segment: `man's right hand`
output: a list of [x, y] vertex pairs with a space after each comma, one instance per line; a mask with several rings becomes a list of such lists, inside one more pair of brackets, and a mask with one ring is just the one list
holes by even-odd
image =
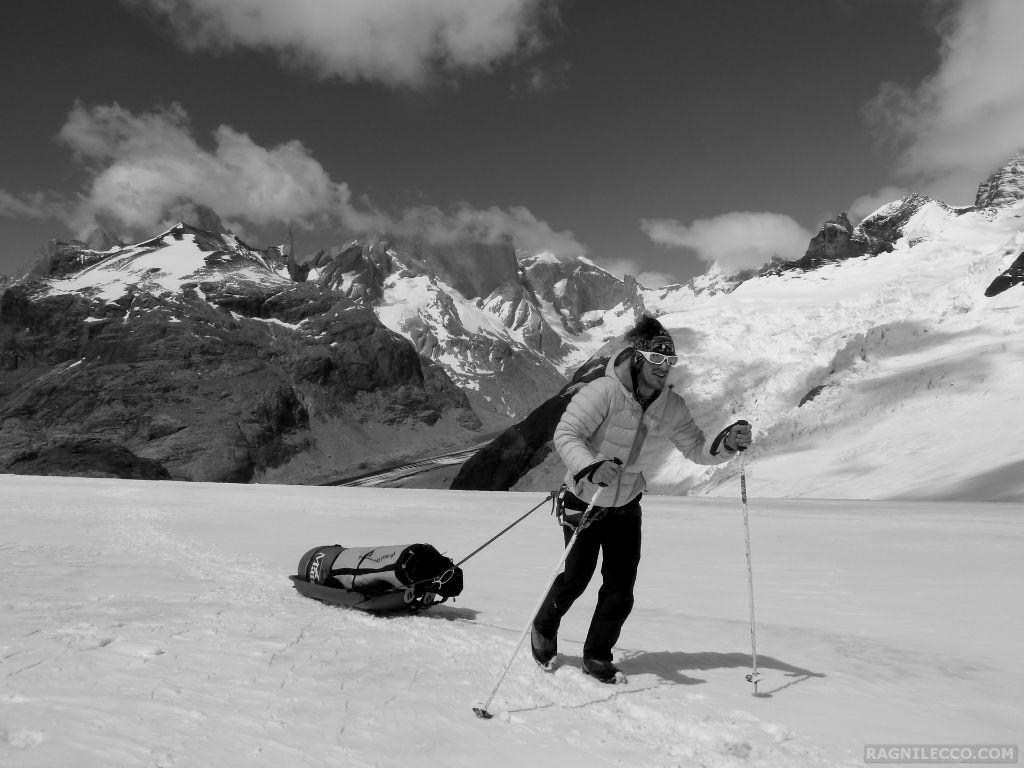
[[616, 482], [618, 479], [622, 469], [621, 463], [611, 460], [606, 460], [597, 465], [590, 474], [591, 481], [599, 486], [606, 487]]

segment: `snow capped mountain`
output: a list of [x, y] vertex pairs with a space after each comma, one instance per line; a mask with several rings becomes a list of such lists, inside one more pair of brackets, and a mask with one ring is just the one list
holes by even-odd
[[523, 269], [509, 243], [426, 243], [370, 237], [322, 252], [302, 265], [278, 249], [256, 250], [223, 228], [211, 210], [201, 218], [212, 230], [181, 223], [146, 241], [126, 246], [98, 237], [109, 249], [55, 241], [30, 274], [15, 282], [0, 300], [0, 351], [7, 371], [0, 381], [0, 465], [16, 472], [102, 453], [104, 466], [124, 466], [133, 476], [170, 475], [192, 480], [247, 480], [326, 481], [352, 469], [418, 452], [421, 441], [436, 449], [477, 442], [480, 427], [506, 427], [512, 417], [529, 412], [565, 384], [564, 371], [585, 359], [601, 340], [582, 327], [602, 328], [602, 309], [630, 297], [620, 281], [586, 260], [539, 269], [534, 259]]
[[265, 254], [251, 248], [231, 234], [215, 234], [181, 223], [155, 237], [132, 246], [104, 251], [79, 250], [62, 268], [67, 274], [47, 281], [39, 295], [84, 293], [93, 298], [114, 302], [130, 292], [145, 293], [156, 296], [179, 297], [188, 288], [216, 284], [226, 289], [231, 286], [240, 287], [249, 282], [266, 282], [283, 287], [291, 286], [292, 281], [269, 263]]
[[553, 313], [567, 333], [576, 336], [589, 329], [601, 326], [605, 320], [605, 313], [621, 305], [637, 305], [639, 300], [639, 286], [633, 278], [627, 275], [625, 281], [620, 280], [584, 257], [576, 256], [557, 258], [549, 253], [541, 253], [521, 259], [523, 276], [543, 306], [551, 308], [545, 313], [549, 318]]
[[[986, 297], [986, 288], [1001, 271], [1009, 275], [1024, 248], [1024, 199], [1002, 207], [955, 209], [935, 201], [903, 199], [868, 218], [904, 220], [890, 251], [824, 263], [811, 271], [787, 269], [742, 280], [727, 293], [686, 286], [641, 293], [645, 304], [673, 333], [682, 359], [669, 380], [685, 396], [698, 423], [711, 435], [738, 417], [748, 418], [756, 427], [756, 442], [748, 460], [756, 464], [758, 492], [770, 496], [810, 496], [836, 498], [1020, 498], [1024, 493], [1024, 412], [1020, 382], [1024, 376], [1024, 311], [1019, 290]], [[647, 480], [654, 493], [716, 493], [730, 480], [736, 468], [703, 468], [692, 465], [667, 444], [649, 446], [653, 465], [661, 468]], [[554, 488], [564, 470], [555, 456], [551, 455], [516, 484], [517, 490]], [[961, 438], [957, 424], [986, 424], [980, 443]], [[894, 434], [914, 449], [888, 445]]]
[[[671, 377], [706, 430], [714, 431], [740, 415], [756, 422], [758, 467], [777, 473], [767, 484], [779, 495], [996, 498], [1020, 492], [1010, 478], [1021, 469], [1000, 456], [1021, 446], [1017, 422], [1022, 323], [1016, 286], [1024, 280], [1024, 162], [1018, 156], [981, 184], [977, 205], [957, 208], [915, 193], [883, 206], [855, 226], [843, 215], [826, 222], [801, 259], [729, 276], [714, 268], [686, 284], [650, 289], [613, 276], [585, 258], [516, 253], [511, 242], [441, 242], [382, 236], [361, 238], [298, 261], [280, 249], [255, 250], [212, 221], [213, 231], [181, 224], [143, 243], [101, 248], [55, 242], [39, 269], [0, 292], [0, 418], [0, 466], [8, 467], [72, 438], [102, 440], [189, 479], [280, 479], [307, 482], [412, 451], [473, 442], [482, 424], [491, 429], [528, 418], [482, 466], [493, 468], [461, 487], [487, 487], [500, 479], [493, 466], [514, 469], [517, 489], [556, 485], [561, 469], [545, 447], [546, 433], [564, 406], [567, 377], [593, 355], [607, 354], [644, 310], [659, 316], [675, 335], [683, 360]], [[715, 492], [730, 471], [694, 468], [668, 450], [650, 486], [664, 492]], [[948, 439], [956, 418], [1014, 425], [997, 451]], [[883, 421], [920, 445], [918, 467], [904, 457], [892, 462], [870, 425]], [[790, 463], [827, 464], [836, 471], [792, 474]], [[990, 470], [997, 476], [988, 486], [978, 479]]]
[[[640, 299], [636, 281], [624, 282], [584, 258], [555, 258], [550, 253], [517, 257], [510, 243], [470, 246], [369, 238], [314, 255], [307, 280], [341, 292], [373, 309], [385, 326], [409, 339], [420, 354], [438, 363], [467, 394], [476, 409], [506, 417], [522, 417], [565, 384], [565, 373], [579, 364], [619, 329], [606, 326], [606, 313], [635, 319]], [[492, 265], [481, 270], [480, 262]]]
[[374, 460], [475, 441], [481, 425], [465, 396], [436, 364], [421, 358], [404, 338], [385, 329], [370, 310], [331, 288], [292, 280], [296, 268], [275, 251], [256, 251], [231, 235], [179, 224], [158, 236], [131, 246], [96, 252], [78, 244], [57, 244], [35, 272], [7, 288], [0, 302], [0, 465], [13, 471], [44, 456], [93, 454], [110, 464], [140, 464], [124, 472], [151, 471], [151, 461], [178, 478], [196, 480], [323, 482]]
[[1005, 206], [1024, 199], [1024, 153], [1015, 156], [992, 174], [978, 187], [975, 204], [977, 207]]

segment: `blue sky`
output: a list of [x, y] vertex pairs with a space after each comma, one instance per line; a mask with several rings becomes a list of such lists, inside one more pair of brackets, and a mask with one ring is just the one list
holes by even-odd
[[1024, 144], [1024, 70], [1015, 63], [1024, 4], [1006, 0], [961, 3], [926, 0], [649, 0], [458, 0], [362, 2], [355, 0], [34, 0], [5, 4], [0, 32], [0, 96], [6, 112], [0, 130], [0, 271], [15, 272], [50, 238], [82, 236], [99, 224], [127, 239], [152, 234], [188, 200], [208, 204], [254, 246], [282, 242], [291, 224], [300, 254], [364, 231], [415, 231], [433, 239], [513, 235], [522, 249], [584, 254], [619, 274], [629, 271], [649, 285], [688, 279], [717, 261], [726, 270], [754, 266], [775, 255], [797, 259], [822, 220], [844, 210], [855, 219], [909, 190], [926, 192], [954, 204], [971, 204], [977, 183]]

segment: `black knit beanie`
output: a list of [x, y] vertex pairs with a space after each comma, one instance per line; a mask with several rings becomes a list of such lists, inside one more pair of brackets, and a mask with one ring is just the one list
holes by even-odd
[[625, 334], [625, 339], [634, 349], [671, 355], [675, 354], [675, 346], [672, 337], [660, 322], [651, 315], [644, 314], [633, 328]]

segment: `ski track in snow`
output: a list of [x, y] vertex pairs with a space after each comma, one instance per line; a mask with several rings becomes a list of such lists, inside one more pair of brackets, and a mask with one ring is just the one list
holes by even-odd
[[[549, 522], [537, 520], [467, 564], [467, 590], [458, 601], [416, 615], [382, 617], [328, 606], [298, 596], [285, 578], [306, 548], [336, 541], [354, 546], [423, 540], [466, 552], [534, 497], [526, 495], [159, 483], [0, 476], [7, 500], [0, 542], [3, 623], [0, 650], [0, 764], [16, 766], [394, 766], [546, 765], [571, 766], [818, 766], [859, 763], [858, 745], [887, 732], [852, 732], [852, 743], [822, 743], [801, 729], [799, 718], [834, 698], [840, 718], [854, 706], [853, 722], [911, 699], [946, 687], [1002, 701], [989, 682], [1006, 671], [977, 657], [971, 665], [942, 647], [933, 653], [829, 627], [832, 615], [814, 615], [821, 573], [785, 581], [792, 590], [806, 585], [809, 615], [803, 627], [770, 620], [763, 625], [763, 698], [753, 698], [743, 677], [749, 662], [741, 564], [732, 563], [739, 609], [722, 618], [713, 608], [680, 615], [674, 599], [650, 598], [651, 584], [638, 584], [638, 604], [617, 657], [630, 680], [625, 686], [603, 686], [577, 669], [589, 606], [586, 595], [563, 627], [561, 666], [549, 675], [537, 669], [524, 646], [490, 708], [496, 719], [479, 721], [470, 710], [490, 694], [559, 551]], [[775, 590], [771, 551], [779, 545], [765, 542], [765, 584]], [[656, 650], [680, 645], [679, 626], [686, 626], [685, 644], [713, 651]], [[657, 502], [651, 502], [647, 528], [658, 531]], [[659, 563], [661, 541], [648, 541], [650, 559]], [[493, 500], [484, 516], [478, 499]]]

